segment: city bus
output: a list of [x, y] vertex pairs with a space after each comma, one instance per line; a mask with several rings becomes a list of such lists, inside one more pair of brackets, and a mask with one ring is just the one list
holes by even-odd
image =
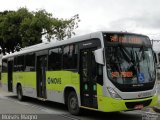
[[43, 100], [52, 101], [64, 104], [67, 106], [69, 112], [74, 115], [79, 115], [81, 108], [105, 112], [123, 111], [141, 109], [148, 106], [156, 106], [158, 99], [156, 92], [156, 78], [155, 59], [150, 40], [147, 36], [139, 34], [124, 32], [102, 31], [100, 32], [96, 32], [76, 37], [61, 41], [44, 43], [39, 44], [25, 48], [17, 52], [3, 56], [2, 63], [2, 82], [4, 90], [17, 94], [18, 100], [23, 100], [25, 96], [36, 98]]

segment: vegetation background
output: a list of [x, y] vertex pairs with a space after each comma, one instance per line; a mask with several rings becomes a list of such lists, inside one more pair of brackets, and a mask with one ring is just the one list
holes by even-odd
[[44, 9], [35, 11], [30, 11], [26, 8], [20, 8], [16, 11], [6, 11], [0, 12], [0, 45], [2, 49], [3, 54], [9, 53], [17, 51], [21, 48], [37, 44], [42, 42], [42, 36], [45, 35], [45, 38], [49, 41], [51, 41], [51, 39], [63, 40], [63, 39], [72, 37], [75, 33], [74, 31], [78, 26], [78, 22], [80, 22], [79, 15], [77, 14], [72, 17], [68, 19], [56, 18], [50, 13], [49, 13], [45, 10]]

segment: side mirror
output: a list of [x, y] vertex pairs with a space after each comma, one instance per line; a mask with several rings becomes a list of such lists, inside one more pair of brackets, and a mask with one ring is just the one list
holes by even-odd
[[103, 65], [104, 65], [104, 61], [103, 50], [101, 47], [100, 49], [98, 49], [93, 52], [95, 57], [95, 61], [100, 64]]
[[158, 64], [156, 67], [156, 69], [160, 69], [160, 65]]
[[155, 60], [156, 65], [157, 67], [160, 66], [160, 63], [158, 54], [154, 52]]

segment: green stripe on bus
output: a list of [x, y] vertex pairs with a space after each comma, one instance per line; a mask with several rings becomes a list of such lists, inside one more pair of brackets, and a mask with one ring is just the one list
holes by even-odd
[[74, 87], [79, 94], [80, 92], [80, 81], [79, 74], [74, 72], [68, 71], [47, 71], [46, 74], [46, 86], [47, 90], [52, 90], [63, 91], [66, 85], [67, 86], [74, 86]]
[[14, 88], [17, 84], [17, 83], [21, 83], [22, 87], [25, 87], [36, 88], [36, 72], [14, 72], [13, 75], [13, 84]]
[[2, 76], [1, 81], [2, 79], [2, 84], [8, 84], [8, 73], [2, 73], [1, 76], [2, 74], [1, 78]]

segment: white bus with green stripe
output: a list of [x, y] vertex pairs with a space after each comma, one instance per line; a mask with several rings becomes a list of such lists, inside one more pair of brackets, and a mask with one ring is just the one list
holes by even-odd
[[156, 85], [155, 87], [156, 78], [156, 74], [154, 58], [152, 47], [150, 40], [146, 35], [123, 32], [104, 32], [97, 32], [57, 42], [44, 43], [32, 46], [21, 50], [21, 51], [3, 56], [2, 64], [2, 79], [3, 89], [17, 94], [19, 100], [22, 100], [26, 96], [37, 98], [44, 100], [53, 101], [66, 104], [70, 113], [76, 115], [80, 113], [81, 108], [89, 109], [106, 112], [122, 111], [140, 109], [149, 106], [153, 106], [157, 104]]

